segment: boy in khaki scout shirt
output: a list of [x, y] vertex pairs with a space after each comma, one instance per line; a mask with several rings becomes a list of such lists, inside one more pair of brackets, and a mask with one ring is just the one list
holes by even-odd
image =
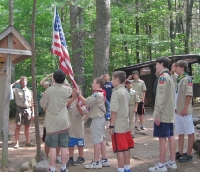
[[[94, 92], [92, 95], [87, 98], [84, 98], [78, 90], [74, 89], [74, 90], [77, 94], [78, 98], [82, 101], [82, 103], [90, 108], [88, 116], [92, 119], [90, 129], [92, 141], [94, 145], [94, 157], [93, 161], [89, 164], [85, 166], [85, 168], [90, 169], [94, 169], [101, 168], [105, 166], [110, 166], [110, 162], [107, 158], [106, 153], [105, 131], [105, 127], [106, 123], [105, 114], [106, 113], [105, 106], [106, 94], [105, 90], [101, 89], [104, 87], [104, 82], [103, 78], [95, 78], [92, 85], [92, 89]], [[100, 151], [102, 154], [102, 158], [100, 161]]]
[[109, 133], [111, 134], [113, 151], [117, 153], [118, 165], [118, 172], [130, 172], [130, 149], [134, 147], [134, 143], [131, 134], [129, 127], [129, 108], [130, 96], [128, 92], [124, 86], [124, 84], [126, 77], [126, 73], [123, 71], [117, 71], [113, 73], [112, 78], [113, 90], [111, 98], [110, 107], [111, 114], [110, 127], [109, 125], [110, 130]]
[[171, 70], [170, 71], [171, 77], [174, 83], [175, 89], [176, 87], [178, 75], [176, 72], [176, 67], [174, 62], [171, 67]]
[[139, 97], [137, 93], [132, 87], [131, 81], [127, 80], [126, 79], [125, 85], [130, 95], [129, 110], [129, 126], [131, 133], [133, 139], [134, 137], [134, 133], [135, 135], [134, 129], [131, 127], [133, 127], [133, 123], [135, 120], [135, 113], [137, 112], [138, 104], [140, 101]]
[[[187, 73], [186, 73], [188, 69], [188, 65], [187, 61], [183, 60], [180, 60], [176, 62], [176, 71], [179, 76], [177, 80], [176, 97], [176, 107], [175, 124], [175, 128], [178, 135], [178, 138], [179, 152], [176, 153], [176, 158], [181, 162], [186, 162], [191, 161], [193, 160], [193, 156], [191, 155], [194, 142], [194, 128], [192, 116], [192, 109], [193, 111], [192, 105], [193, 87], [192, 80], [188, 75]], [[186, 153], [183, 153], [184, 141], [184, 134], [188, 135], [188, 148]]]
[[[69, 159], [67, 164], [68, 166], [73, 165], [79, 165], [85, 162], [85, 160], [83, 157], [83, 150], [85, 145], [84, 136], [84, 124], [83, 117], [87, 112], [86, 107], [84, 106], [80, 106], [78, 105], [78, 101], [75, 90], [72, 93], [72, 97], [68, 100], [67, 105], [68, 110], [70, 118], [71, 124], [71, 126], [69, 130], [69, 141], [68, 145], [69, 149]], [[77, 146], [78, 150], [79, 156], [75, 162], [73, 157], [74, 153], [74, 146]]]
[[53, 76], [53, 80], [54, 84], [51, 87], [47, 88], [40, 101], [41, 108], [42, 107], [45, 111], [45, 119], [46, 133], [45, 142], [48, 147], [50, 147], [49, 164], [50, 162], [49, 172], [55, 172], [56, 152], [56, 148], [60, 146], [61, 152], [61, 172], [68, 172], [67, 168], [66, 170], [66, 165], [68, 157], [67, 149], [69, 140], [68, 128], [69, 129], [71, 125], [68, 112], [66, 105], [67, 101], [70, 96], [72, 92], [71, 88], [64, 85], [63, 85], [66, 75], [62, 70], [59, 69], [54, 72]]
[[[168, 69], [167, 69], [169, 65], [170, 61], [167, 57], [161, 57], [156, 60], [156, 71], [157, 79], [154, 85], [155, 101], [153, 116], [154, 122], [154, 128], [153, 135], [154, 137], [158, 137], [159, 141], [159, 163], [154, 166], [149, 168], [149, 172], [167, 172], [167, 169], [173, 170], [177, 170], [177, 166], [175, 162], [175, 139], [173, 131], [174, 112], [175, 106], [175, 90], [173, 82]], [[170, 156], [168, 161], [167, 162], [165, 161], [166, 157], [167, 145], [167, 139], [168, 139], [170, 150]]]
[[[132, 81], [132, 85], [134, 90], [138, 93], [140, 100], [136, 114], [137, 114], [138, 114], [140, 122], [141, 128], [140, 126], [141, 130], [146, 130], [146, 129], [143, 124], [144, 120], [144, 111], [145, 113], [144, 104], [146, 92], [147, 91], [146, 86], [144, 82], [144, 81], [139, 78], [139, 72], [137, 70], [132, 72], [132, 76], [131, 74], [127, 79]], [[135, 117], [135, 127], [137, 130], [137, 115]]]

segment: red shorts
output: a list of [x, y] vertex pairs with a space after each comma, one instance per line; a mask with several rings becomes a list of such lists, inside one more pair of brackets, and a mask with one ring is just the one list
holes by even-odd
[[112, 136], [112, 144], [114, 153], [117, 152], [127, 151], [132, 148], [134, 148], [134, 142], [130, 131], [129, 131], [125, 133], [114, 133]]

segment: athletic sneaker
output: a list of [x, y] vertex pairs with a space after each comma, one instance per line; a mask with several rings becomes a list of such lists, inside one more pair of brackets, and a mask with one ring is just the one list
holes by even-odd
[[62, 163], [61, 158], [61, 156], [57, 156], [56, 161], [57, 164], [61, 164]]
[[109, 167], [110, 165], [110, 161], [107, 159], [101, 159], [101, 161], [100, 161], [102, 165], [102, 167]]
[[[48, 172], [54, 172], [50, 170], [50, 167]], [[55, 170], [55, 172], [56, 172], [56, 171]]]
[[86, 169], [98, 169], [102, 168], [102, 165], [100, 161], [96, 162], [95, 163], [92, 159], [92, 162], [90, 164], [86, 165], [85, 166]]
[[169, 161], [169, 159], [165, 164], [166, 168], [172, 170], [177, 170], [177, 166], [175, 162], [171, 164]]
[[79, 165], [84, 163], [85, 161], [86, 160], [82, 157], [78, 157], [77, 160], [72, 164], [77, 165]]
[[181, 156], [182, 158], [183, 154], [181, 154], [178, 152], [176, 152], [176, 160], [178, 160]]
[[141, 126], [141, 130], [148, 130], [143, 126]]
[[129, 170], [124, 169], [124, 172], [131, 172], [130, 168]]
[[191, 155], [186, 154], [188, 153], [184, 153], [183, 156], [178, 159], [179, 162], [188, 162], [193, 160], [193, 156]]
[[68, 170], [67, 169], [63, 170], [61, 168], [61, 172], [68, 172]]
[[148, 170], [150, 171], [148, 172], [167, 172], [167, 170], [166, 166], [160, 167], [157, 165], [159, 164], [155, 165], [154, 167], [150, 167]]
[[68, 166], [72, 166], [74, 163], [74, 159], [73, 158], [69, 158], [69, 159], [66, 165]]

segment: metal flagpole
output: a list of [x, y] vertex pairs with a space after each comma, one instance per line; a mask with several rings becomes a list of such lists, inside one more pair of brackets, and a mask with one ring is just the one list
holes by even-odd
[[[53, 20], [52, 20], [52, 29], [53, 29], [53, 32], [52, 33], [54, 32], [54, 21], [55, 21], [55, 17], [56, 17], [56, 4], [54, 3], [52, 6], [54, 7], [54, 16], [53, 16]], [[58, 70], [59, 69], [59, 65], [58, 65], [57, 58], [56, 58], [55, 54], [53, 54], [53, 60], [55, 62], [56, 65]], [[54, 33], [53, 36], [54, 36]], [[53, 38], [53, 37], [52, 37]], [[53, 40], [53, 39], [52, 39]]]

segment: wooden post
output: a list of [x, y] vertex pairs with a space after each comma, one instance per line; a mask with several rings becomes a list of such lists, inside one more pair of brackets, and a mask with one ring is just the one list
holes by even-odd
[[[9, 125], [9, 119], [10, 101], [10, 93], [11, 75], [12, 55], [12, 54], [8, 54], [6, 61], [6, 65], [5, 80], [5, 89], [4, 100], [4, 104], [3, 109], [4, 107], [3, 114], [3, 137], [2, 154], [2, 162], [1, 166], [3, 167], [7, 167], [8, 163], [8, 137], [9, 129], [8, 131]], [[9, 24], [12, 25], [13, 25], [13, 0], [9, 0]], [[12, 44], [13, 40], [11, 32], [8, 36], [8, 48], [11, 49], [12, 49]]]

